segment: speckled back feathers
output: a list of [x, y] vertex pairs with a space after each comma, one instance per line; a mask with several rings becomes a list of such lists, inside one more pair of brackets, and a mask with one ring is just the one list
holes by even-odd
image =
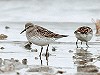
[[85, 34], [92, 33], [93, 32], [91, 28], [86, 26], [85, 26], [78, 28], [74, 33], [80, 32], [81, 34]]
[[[50, 38], [58, 38], [67, 37], [69, 35], [60, 35], [50, 31], [51, 30], [48, 30], [42, 27], [37, 25], [33, 25], [32, 23], [27, 23], [25, 26], [25, 28], [31, 27], [27, 30], [29, 30], [28, 33], [28, 34], [32, 34], [30, 33], [37, 35], [39, 35]], [[34, 35], [33, 34], [33, 36], [34, 36]]]

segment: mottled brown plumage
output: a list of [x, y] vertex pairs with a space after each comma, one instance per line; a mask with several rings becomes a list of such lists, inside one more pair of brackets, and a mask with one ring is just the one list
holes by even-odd
[[[29, 34], [30, 34], [31, 38], [33, 36], [37, 36], [35, 35], [40, 36], [41, 36], [49, 38], [58, 38], [67, 37], [69, 35], [60, 35], [53, 32], [49, 30], [47, 30], [47, 29], [37, 25], [33, 25], [32, 23], [27, 23], [25, 26], [26, 33]], [[30, 29], [29, 30], [29, 28], [30, 28]], [[22, 32], [23, 32], [23, 31], [22, 30]]]
[[[68, 35], [60, 35], [60, 34], [57, 34], [49, 30], [47, 30], [47, 29], [37, 25], [35, 25], [31, 23], [27, 23], [27, 24], [25, 24], [25, 29], [21, 33], [23, 33], [24, 31], [26, 31], [26, 36], [29, 41], [32, 41], [32, 39], [35, 39], [33, 40], [34, 41], [36, 38], [37, 42], [40, 41], [45, 43], [45, 42], [48, 42], [46, 45], [56, 40], [55, 40], [63, 37], [67, 37]], [[35, 40], [35, 44], [37, 44]], [[40, 45], [40, 43], [38, 43]], [[52, 41], [50, 42], [50, 41]], [[42, 40], [42, 41], [41, 40]], [[44, 41], [43, 40], [44, 40]], [[49, 42], [48, 41], [49, 41]], [[34, 43], [34, 42], [33, 42]]]
[[52, 38], [58, 38], [67, 37], [67, 35], [61, 35], [51, 32], [51, 31], [37, 25], [35, 25], [36, 27], [36, 31], [41, 35], [45, 37]]
[[87, 34], [91, 32], [93, 32], [91, 28], [86, 26], [85, 26], [78, 28], [75, 32], [75, 33], [80, 32], [82, 34]]
[[[49, 44], [54, 42], [56, 40], [63, 37], [67, 37], [69, 35], [63, 35], [57, 34], [49, 30], [47, 30], [47, 29], [37, 25], [35, 25], [31, 23], [27, 23], [26, 25], [25, 23], [25, 29], [20, 33], [24, 33], [22, 32], [26, 31], [26, 36], [28, 41], [36, 45], [41, 46], [41, 50], [40, 55], [41, 57], [42, 49], [43, 51], [43, 46], [44, 46], [48, 45], [46, 51], [46, 57], [48, 57], [49, 53], [48, 55], [48, 50]], [[41, 59], [42, 58], [40, 58], [40, 59]]]
[[77, 44], [79, 39], [81, 41], [81, 45], [83, 41], [86, 42], [87, 47], [89, 47], [87, 43], [89, 41], [90, 41], [93, 35], [93, 31], [90, 27], [86, 26], [81, 26], [83, 27], [79, 27], [74, 33], [77, 39], [77, 40], [76, 44], [78, 48], [78, 46]]

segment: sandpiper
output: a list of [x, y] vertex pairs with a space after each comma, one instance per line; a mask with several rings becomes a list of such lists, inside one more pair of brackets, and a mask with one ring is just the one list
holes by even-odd
[[49, 44], [54, 42], [56, 40], [63, 37], [67, 37], [69, 35], [63, 35], [57, 34], [51, 31], [47, 30], [47, 29], [37, 25], [33, 25], [35, 24], [28, 22], [30, 23], [26, 23], [25, 26], [25, 28], [20, 34], [24, 32], [25, 30], [26, 32], [26, 36], [28, 41], [36, 45], [41, 46], [41, 51], [40, 56], [41, 54], [43, 49], [44, 48], [42, 47], [47, 45], [46, 54], [47, 55], [48, 54], [48, 50]]
[[93, 31], [90, 27], [86, 26], [81, 26], [83, 27], [79, 27], [74, 33], [77, 39], [77, 40], [76, 44], [78, 48], [78, 46], [77, 44], [79, 39], [81, 42], [82, 45], [82, 42], [86, 42], [87, 47], [89, 47], [87, 43], [89, 41], [90, 41], [93, 35]]

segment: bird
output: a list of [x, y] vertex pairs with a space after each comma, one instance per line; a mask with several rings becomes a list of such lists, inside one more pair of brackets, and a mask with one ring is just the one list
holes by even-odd
[[93, 31], [90, 27], [86, 26], [81, 26], [83, 27], [79, 27], [74, 33], [77, 39], [76, 44], [78, 49], [78, 40], [82, 41], [81, 42], [81, 46], [82, 44], [82, 42], [86, 42], [87, 47], [89, 47], [87, 43], [89, 42], [87, 41], [90, 41], [92, 39], [93, 35]]
[[61, 35], [53, 32], [45, 28], [38, 25], [36, 25], [30, 22], [29, 22], [25, 24], [25, 29], [19, 34], [22, 34], [25, 30], [26, 32], [26, 37], [29, 42], [39, 46], [41, 46], [41, 51], [40, 55], [41, 55], [43, 48], [43, 46], [47, 46], [46, 53], [47, 56], [48, 54], [48, 50], [49, 44], [55, 42], [55, 40], [60, 39], [58, 38], [68, 37], [68, 35]]

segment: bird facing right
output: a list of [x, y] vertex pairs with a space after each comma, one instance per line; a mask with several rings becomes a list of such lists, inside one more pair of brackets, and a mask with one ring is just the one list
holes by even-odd
[[74, 33], [77, 39], [77, 40], [76, 44], [78, 48], [78, 46], [77, 44], [79, 39], [81, 42], [82, 45], [82, 42], [86, 42], [87, 47], [89, 47], [87, 43], [89, 41], [90, 41], [93, 36], [93, 31], [90, 27], [86, 26], [81, 26], [83, 27], [79, 27]]

